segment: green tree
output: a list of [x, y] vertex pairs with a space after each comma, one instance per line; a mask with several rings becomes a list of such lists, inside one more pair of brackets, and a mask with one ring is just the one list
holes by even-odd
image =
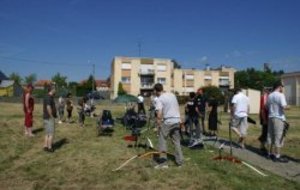
[[91, 74], [88, 79], [83, 85], [83, 87], [89, 90], [90, 91], [94, 89], [96, 89], [96, 84], [93, 76]]
[[57, 73], [53, 76], [51, 80], [56, 84], [58, 88], [67, 87], [67, 78], [66, 76], [62, 76], [59, 72]]
[[280, 77], [283, 73], [283, 71], [275, 71], [271, 72], [270, 70], [264, 71], [257, 70], [253, 68], [249, 68], [245, 70], [237, 71], [235, 74], [235, 85], [236, 87], [245, 88], [250, 88], [258, 90], [262, 90], [265, 87], [272, 87], [274, 82], [280, 79]]
[[9, 79], [14, 81], [15, 83], [20, 85], [21, 84], [23, 80], [21, 76], [17, 73], [14, 72], [9, 75]]
[[204, 87], [203, 88], [204, 94], [208, 99], [212, 99], [212, 98], [217, 100], [220, 103], [218, 104], [223, 104], [224, 102], [224, 95], [223, 95], [221, 90], [219, 90], [221, 89], [215, 86], [206, 86]]
[[34, 73], [32, 74], [31, 74], [25, 77], [25, 83], [27, 84], [31, 83], [32, 85], [35, 81], [36, 83], [37, 77], [38, 76]]
[[123, 88], [123, 86], [121, 82], [119, 82], [118, 87], [118, 96], [121, 95], [127, 94], [127, 93]]

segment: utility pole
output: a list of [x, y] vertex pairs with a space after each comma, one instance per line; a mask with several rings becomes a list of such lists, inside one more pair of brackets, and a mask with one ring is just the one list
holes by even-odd
[[95, 89], [95, 64], [92, 64], [93, 68], [93, 84], [92, 82], [93, 86], [92, 87], [94, 93]]

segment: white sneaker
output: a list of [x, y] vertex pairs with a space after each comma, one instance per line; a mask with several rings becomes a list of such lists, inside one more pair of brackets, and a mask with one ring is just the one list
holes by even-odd
[[164, 164], [159, 164], [154, 167], [156, 169], [167, 169], [168, 167], [168, 165], [163, 163]]
[[62, 121], [58, 121], [59, 124], [62, 124]]

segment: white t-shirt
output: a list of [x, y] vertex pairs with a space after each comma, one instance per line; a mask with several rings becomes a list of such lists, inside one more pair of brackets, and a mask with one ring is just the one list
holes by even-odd
[[239, 94], [234, 95], [234, 96], [231, 103], [234, 104], [235, 110], [234, 115], [238, 117], [247, 117], [248, 115], [249, 99], [248, 97], [241, 92], [237, 93]]
[[173, 124], [181, 122], [180, 115], [179, 105], [175, 95], [171, 93], [165, 92], [167, 93], [162, 93], [158, 98], [156, 102], [156, 109], [163, 112], [162, 113], [163, 119], [165, 124]]
[[281, 119], [285, 121], [284, 108], [287, 104], [286, 99], [284, 94], [277, 91], [273, 91], [268, 97], [267, 103], [269, 118], [275, 117]]
[[143, 95], [142, 97], [141, 95], [137, 97], [138, 99], [138, 103], [143, 103], [144, 101]]

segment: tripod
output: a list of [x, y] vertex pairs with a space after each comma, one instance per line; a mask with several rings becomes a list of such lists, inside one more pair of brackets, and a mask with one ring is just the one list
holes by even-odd
[[229, 122], [229, 141], [230, 151], [230, 155], [226, 156], [222, 156], [223, 146], [225, 145], [225, 141], [219, 148], [219, 154], [218, 156], [213, 158], [215, 160], [225, 160], [229, 161], [233, 163], [241, 163], [241, 161], [235, 157], [233, 155], [232, 139], [232, 135], [231, 122]]

